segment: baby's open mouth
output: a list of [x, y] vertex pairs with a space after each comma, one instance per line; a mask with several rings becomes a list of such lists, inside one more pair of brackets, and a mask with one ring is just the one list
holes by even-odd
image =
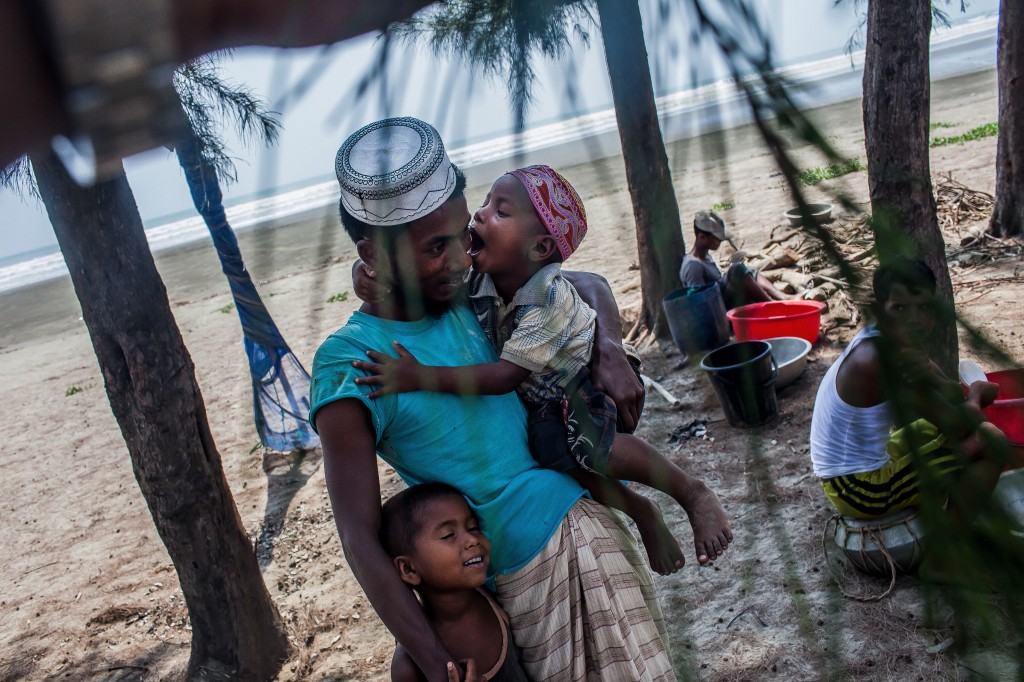
[[479, 254], [484, 247], [484, 242], [475, 229], [469, 227], [470, 241], [469, 255], [473, 257]]
[[463, 563], [466, 566], [471, 566], [479, 564], [483, 562], [483, 557], [476, 557]]

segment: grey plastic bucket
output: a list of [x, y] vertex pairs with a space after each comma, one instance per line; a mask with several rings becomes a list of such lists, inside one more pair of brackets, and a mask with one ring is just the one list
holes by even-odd
[[707, 373], [729, 424], [735, 427], [748, 428], [767, 424], [778, 415], [778, 407], [775, 386], [778, 370], [771, 353], [771, 345], [764, 341], [743, 341], [724, 346], [707, 354], [699, 364]]
[[890, 575], [894, 571], [900, 573], [912, 573], [924, 557], [922, 542], [923, 528], [916, 510], [911, 507], [881, 518], [866, 520], [835, 516], [834, 542], [856, 567], [867, 573]]
[[727, 342], [730, 334], [730, 327], [726, 317], [724, 304], [717, 284], [711, 283], [698, 288], [686, 287], [674, 290], [662, 300], [662, 304], [673, 340], [682, 352], [691, 353], [716, 348]]

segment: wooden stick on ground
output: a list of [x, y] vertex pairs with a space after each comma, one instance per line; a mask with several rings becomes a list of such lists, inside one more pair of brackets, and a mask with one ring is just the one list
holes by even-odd
[[876, 247], [873, 244], [859, 252], [847, 257], [848, 262], [858, 262], [865, 259], [873, 253]]
[[638, 315], [637, 319], [632, 326], [623, 339], [624, 342], [633, 344], [640, 331], [643, 320], [643, 315]]
[[833, 278], [817, 273], [813, 273], [813, 277], [819, 279], [844, 287], [854, 287], [867, 290], [871, 288], [864, 285], [857, 285], [846, 282], [845, 281]]
[[[800, 234], [801, 230], [799, 229], [794, 229], [779, 237], [771, 237], [769, 241], [765, 244], [765, 248], [776, 246], [780, 245], [795, 235]], [[766, 254], [769, 251], [765, 250]]]
[[641, 374], [641, 375], [645, 388], [653, 388], [657, 392], [673, 407], [681, 406], [681, 402], [659, 383], [645, 375]]

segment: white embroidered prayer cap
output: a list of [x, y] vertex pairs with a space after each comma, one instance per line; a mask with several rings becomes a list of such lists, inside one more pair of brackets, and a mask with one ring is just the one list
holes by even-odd
[[336, 174], [340, 184], [343, 206], [352, 216], [370, 225], [389, 226], [407, 223], [430, 214], [450, 197], [455, 187], [455, 170], [446, 153], [440, 136], [432, 126], [416, 118], [404, 117], [385, 119], [365, 126], [350, 136], [340, 147], [336, 157]]

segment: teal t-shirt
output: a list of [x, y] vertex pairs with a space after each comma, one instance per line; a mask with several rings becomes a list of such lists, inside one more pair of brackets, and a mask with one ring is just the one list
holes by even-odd
[[326, 339], [316, 353], [312, 370], [310, 422], [315, 425], [316, 412], [325, 404], [344, 398], [358, 399], [368, 408], [376, 433], [378, 454], [410, 485], [437, 481], [447, 483], [462, 491], [479, 517], [492, 544], [491, 573], [510, 573], [522, 567], [541, 551], [571, 506], [582, 496], [582, 488], [569, 476], [539, 467], [530, 454], [527, 441], [525, 409], [515, 393], [495, 396], [464, 396], [422, 391], [390, 395], [371, 400], [366, 397], [373, 388], [354, 384], [355, 377], [367, 374], [352, 367], [352, 360], [367, 360], [366, 349], [394, 355], [392, 340], [400, 342], [424, 365], [455, 366], [493, 362], [498, 358], [469, 307], [456, 306], [438, 318], [429, 317], [413, 322], [395, 322], [356, 312], [345, 326]]

